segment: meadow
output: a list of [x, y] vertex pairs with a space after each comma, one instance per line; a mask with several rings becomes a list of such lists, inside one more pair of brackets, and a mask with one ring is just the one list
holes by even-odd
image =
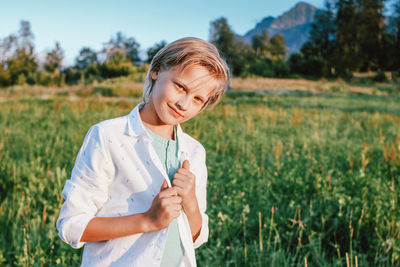
[[[198, 266], [400, 266], [400, 113], [400, 94], [378, 94], [355, 92], [332, 88], [315, 92], [292, 90], [245, 92], [231, 92], [214, 108], [183, 124], [183, 129], [202, 143], [207, 150], [208, 180], [208, 214], [210, 218], [210, 240], [196, 251]], [[65, 181], [70, 176], [76, 155], [90, 126], [103, 120], [127, 114], [139, 100], [101, 97], [79, 93], [73, 98], [61, 92], [46, 99], [38, 96], [6, 98], [0, 104], [0, 246], [0, 266], [79, 266], [82, 250], [73, 250], [59, 239], [55, 224], [63, 200], [61, 194]]]

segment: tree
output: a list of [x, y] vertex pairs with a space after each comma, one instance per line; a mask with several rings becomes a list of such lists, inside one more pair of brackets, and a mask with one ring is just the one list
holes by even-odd
[[[311, 25], [310, 36], [309, 40], [305, 45], [306, 48], [304, 50], [306, 54], [303, 55], [307, 58], [315, 56], [320, 57], [325, 60], [328, 67], [328, 71], [327, 75], [332, 75], [331, 70], [333, 66], [333, 58], [335, 49], [336, 41], [336, 34], [335, 15], [333, 9], [333, 4], [331, 0], [325, 0], [325, 10], [317, 10], [315, 17], [315, 22]], [[307, 51], [312, 52], [307, 55]]]
[[383, 15], [384, 5], [387, 0], [338, 0], [336, 6], [337, 11], [336, 22], [336, 47], [335, 56], [337, 68], [342, 70], [359, 71], [375, 70], [380, 68], [385, 64], [382, 56], [383, 50], [383, 42], [384, 28]]
[[153, 58], [157, 53], [160, 50], [168, 44], [164, 40], [160, 42], [155, 44], [154, 46], [149, 48], [147, 51], [147, 58], [146, 62], [149, 63], [150, 63]]
[[226, 58], [228, 60], [229, 57], [232, 56], [233, 50], [233, 48], [235, 44], [235, 36], [233, 32], [228, 24], [227, 19], [223, 17], [222, 17], [212, 22], [211, 23], [210, 34], [209, 38], [211, 43], [213, 43], [218, 49], [222, 57]]
[[111, 37], [111, 39], [107, 42], [103, 51], [105, 51], [107, 55], [107, 60], [115, 53], [119, 51], [122, 52], [125, 57], [133, 64], [139, 64], [141, 60], [138, 54], [140, 45], [136, 42], [135, 38], [131, 37], [129, 37], [129, 38], [125, 36], [120, 32], [118, 32], [115, 37]]
[[265, 57], [269, 56], [269, 50], [268, 52], [269, 46], [268, 48], [270, 40], [269, 39], [269, 34], [267, 30], [265, 30], [260, 34], [255, 34], [252, 38], [252, 47], [257, 57]]
[[48, 72], [52, 73], [57, 69], [58, 69], [62, 66], [62, 62], [64, 57], [64, 52], [61, 47], [58, 41], [55, 44], [55, 48], [46, 54], [46, 61], [45, 59], [44, 69]]
[[355, 0], [338, 0], [336, 5], [337, 13], [335, 22], [336, 26], [336, 43], [334, 59], [337, 73], [339, 74], [357, 70], [360, 68], [360, 45], [358, 41], [358, 32], [357, 28], [358, 24], [356, 9], [356, 4]]
[[8, 76], [8, 80], [7, 84], [23, 84], [26, 82], [30, 83], [34, 83], [34, 79], [33, 77], [34, 73], [37, 69], [36, 57], [34, 53], [34, 46], [33, 42], [34, 36], [31, 30], [29, 21], [21, 21], [20, 24], [19, 34], [16, 36], [12, 34], [8, 37], [3, 40], [2, 49], [2, 62], [3, 66], [2, 69], [8, 73], [2, 76]]
[[15, 35], [12, 34], [4, 38], [0, 44], [0, 53], [1, 59], [0, 57], [0, 62], [4, 63], [7, 59], [11, 58], [12, 54], [14, 53], [18, 46], [18, 37]]
[[7, 68], [10, 72], [11, 84], [23, 84], [27, 82], [32, 84], [34, 82], [33, 77], [34, 72], [37, 70], [37, 63], [35, 57], [33, 53], [33, 46], [28, 52], [23, 49], [18, 49], [11, 58], [6, 61]]
[[394, 15], [396, 23], [397, 28], [396, 33], [396, 42], [395, 49], [396, 53], [395, 56], [397, 60], [396, 61], [396, 66], [399, 71], [400, 71], [400, 0], [397, 0], [394, 4]]
[[31, 22], [22, 20], [20, 23], [19, 36], [18, 43], [19, 45], [18, 49], [23, 49], [26, 51], [30, 51], [34, 46], [33, 44], [34, 36], [31, 30], [30, 23]]
[[384, 31], [383, 13], [386, 0], [357, 0], [358, 6], [358, 15], [357, 13], [358, 22], [357, 26], [359, 35], [358, 36], [358, 41], [360, 45], [360, 57], [361, 71], [374, 70], [381, 68], [384, 64], [381, 56]]
[[268, 48], [269, 52], [270, 50], [271, 56], [274, 60], [283, 59], [285, 58], [286, 54], [286, 47], [284, 37], [280, 34], [276, 34], [270, 39], [270, 43]]
[[230, 68], [233, 75], [238, 76], [246, 72], [250, 65], [250, 63], [253, 57], [253, 53], [251, 47], [247, 45], [240, 39], [236, 37], [234, 33], [229, 26], [226, 18], [222, 17], [211, 22], [210, 33], [209, 39], [218, 49], [221, 55], [226, 61]]
[[94, 63], [97, 63], [97, 55], [95, 51], [88, 47], [83, 47], [80, 51], [78, 56], [76, 59], [76, 67], [80, 69], [86, 69], [86, 68]]
[[335, 17], [332, 0], [325, 0], [325, 9], [316, 11], [315, 20], [311, 27], [309, 40], [305, 43], [301, 49], [301, 54], [293, 54], [289, 60], [292, 72], [304, 75], [318, 77], [327, 76], [331, 76], [333, 67], [336, 39], [336, 32]]

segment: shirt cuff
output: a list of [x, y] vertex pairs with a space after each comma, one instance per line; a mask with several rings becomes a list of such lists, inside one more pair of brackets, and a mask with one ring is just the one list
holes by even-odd
[[88, 223], [95, 217], [90, 215], [84, 214], [80, 215], [68, 218], [68, 219], [64, 218], [57, 221], [57, 226], [60, 238], [66, 243], [72, 247], [76, 249], [80, 248], [87, 242], [82, 242], [80, 241]]

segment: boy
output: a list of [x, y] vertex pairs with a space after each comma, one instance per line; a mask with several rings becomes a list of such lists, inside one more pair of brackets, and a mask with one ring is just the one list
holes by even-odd
[[63, 192], [64, 202], [57, 222], [57, 226], [61, 239], [75, 248], [80, 248], [86, 243], [82, 259], [82, 266], [196, 266], [194, 249], [208, 240], [208, 217], [206, 213], [206, 194], [207, 168], [205, 164], [205, 150], [200, 143], [182, 131], [179, 124], [199, 114], [206, 106], [213, 106], [218, 102], [229, 83], [230, 77], [228, 68], [212, 44], [196, 38], [183, 38], [168, 45], [158, 52], [151, 62], [146, 79], [142, 102], [135, 107], [129, 115], [105, 121], [91, 127], [77, 156], [71, 179], [67, 180]]

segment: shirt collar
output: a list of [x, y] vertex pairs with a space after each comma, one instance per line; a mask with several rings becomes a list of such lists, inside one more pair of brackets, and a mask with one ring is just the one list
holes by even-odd
[[[138, 138], [142, 138], [146, 143], [150, 143], [152, 140], [152, 138], [148, 132], [146, 131], [140, 116], [139, 109], [146, 103], [142, 102], [138, 104], [137, 104], [133, 110], [129, 113], [128, 118], [127, 124], [125, 130], [125, 134], [129, 136], [137, 137]], [[188, 147], [183, 136], [184, 134], [181, 128], [180, 124], [178, 124], [176, 128], [177, 128], [177, 137], [179, 144], [179, 151], [184, 152], [188, 152]]]

